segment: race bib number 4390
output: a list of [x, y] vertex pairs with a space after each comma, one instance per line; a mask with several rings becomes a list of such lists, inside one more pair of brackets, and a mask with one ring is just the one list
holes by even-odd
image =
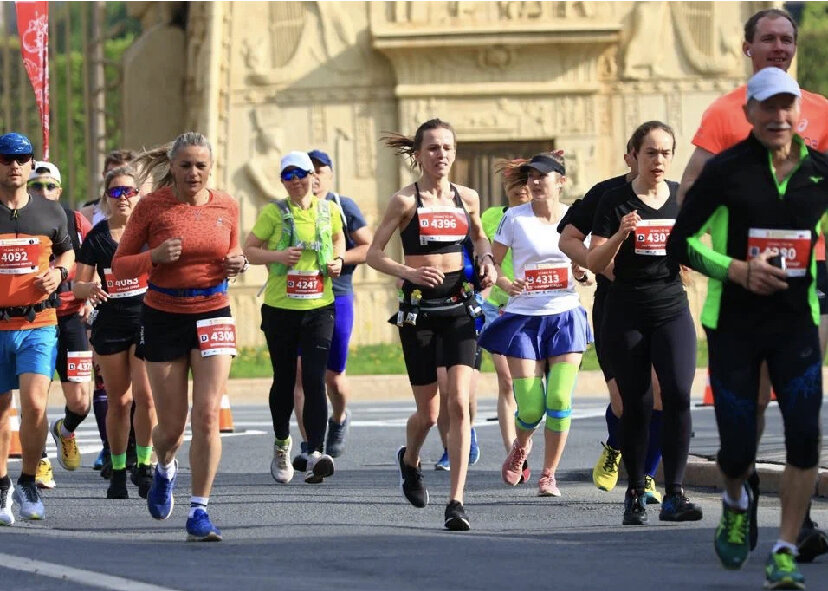
[[640, 255], [655, 256], [665, 256], [667, 240], [676, 220], [670, 219], [650, 219], [639, 222], [635, 232], [635, 253]]
[[37, 271], [42, 245], [41, 240], [36, 237], [28, 237], [26, 238], [10, 238], [0, 240], [0, 274], [12, 275], [25, 274], [31, 273]]
[[237, 354], [236, 345], [236, 331], [235, 320], [231, 317], [217, 317], [197, 321], [197, 333], [200, 351], [202, 357], [208, 357], [216, 355], [230, 355], [234, 356]]
[[749, 260], [757, 257], [767, 250], [785, 257], [787, 277], [802, 277], [806, 275], [811, 253], [811, 230], [758, 229], [753, 228], [749, 230], [747, 254]]
[[539, 295], [548, 294], [554, 291], [566, 289], [569, 283], [569, 275], [570, 265], [566, 263], [543, 263], [539, 264], [526, 265], [524, 269], [525, 283], [525, 290], [528, 295]]

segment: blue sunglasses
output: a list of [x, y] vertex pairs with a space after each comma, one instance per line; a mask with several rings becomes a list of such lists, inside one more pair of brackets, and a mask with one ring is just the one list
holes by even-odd
[[310, 173], [308, 171], [298, 168], [294, 168], [281, 172], [281, 179], [284, 181], [291, 181], [297, 179], [303, 179], [307, 177]]

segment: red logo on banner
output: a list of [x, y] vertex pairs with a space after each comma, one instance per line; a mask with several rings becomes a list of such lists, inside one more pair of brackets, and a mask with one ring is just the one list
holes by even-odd
[[44, 1], [34, 2], [16, 2], [16, 7], [18, 31], [21, 42], [21, 51], [24, 64], [34, 91], [37, 106], [40, 114], [43, 138], [43, 159], [49, 161], [49, 78], [48, 55], [48, 2]]

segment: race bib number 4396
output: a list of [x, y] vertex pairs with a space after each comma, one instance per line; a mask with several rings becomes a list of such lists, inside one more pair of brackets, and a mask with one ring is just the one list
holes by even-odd
[[0, 240], [0, 274], [12, 275], [25, 274], [31, 273], [37, 271], [42, 245], [41, 240], [36, 237], [28, 237], [26, 238], [10, 238]]
[[452, 242], [462, 240], [468, 232], [468, 222], [465, 211], [456, 207], [419, 207], [417, 211], [420, 226], [419, 230], [420, 244], [425, 245], [431, 242]]
[[805, 230], [757, 229], [749, 229], [747, 254], [749, 260], [757, 257], [767, 250], [785, 257], [787, 277], [802, 277], [806, 275], [811, 253], [811, 231]]
[[655, 256], [665, 256], [667, 240], [676, 220], [670, 219], [650, 219], [639, 222], [635, 232], [635, 253], [640, 255]]
[[526, 265], [524, 269], [525, 285], [525, 290], [528, 295], [537, 295], [548, 294], [554, 291], [566, 289], [569, 283], [569, 275], [570, 265], [566, 263], [542, 263]]
[[200, 351], [202, 357], [208, 357], [216, 355], [236, 355], [236, 333], [235, 320], [231, 317], [217, 317], [197, 321], [197, 333]]
[[106, 290], [111, 298], [122, 298], [131, 297], [143, 294], [147, 291], [147, 276], [142, 274], [139, 278], [120, 279], [116, 279], [111, 269], [107, 268], [104, 271], [106, 282]]

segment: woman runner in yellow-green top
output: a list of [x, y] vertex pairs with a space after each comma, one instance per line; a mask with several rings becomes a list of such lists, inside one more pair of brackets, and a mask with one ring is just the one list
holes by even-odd
[[289, 198], [274, 201], [263, 208], [243, 248], [251, 264], [268, 264], [269, 271], [262, 308], [262, 329], [265, 334], [274, 374], [269, 400], [275, 436], [274, 455], [271, 465], [271, 474], [277, 483], [286, 484], [293, 478], [294, 470], [290, 460], [291, 442], [289, 423], [294, 405], [293, 391], [298, 357], [302, 358], [302, 382], [305, 394], [303, 421], [307, 432], [309, 449], [305, 479], [306, 483], [320, 483], [334, 472], [333, 458], [322, 453], [327, 420], [327, 401], [325, 391], [325, 373], [334, 324], [334, 297], [331, 278], [339, 276], [342, 268], [345, 239], [339, 207], [335, 203], [315, 197], [312, 191], [314, 165], [306, 152], [291, 152], [281, 159], [281, 178]]
[[[494, 206], [487, 209], [480, 215], [486, 237], [492, 242], [500, 222], [508, 208], [527, 203], [531, 198], [527, 185], [527, 174], [520, 171], [520, 167], [529, 160], [522, 159], [500, 160], [495, 163], [495, 170], [501, 174], [503, 185], [507, 194], [508, 206]], [[516, 408], [512, 388], [511, 376], [504, 356], [492, 353], [498, 384], [498, 393], [497, 414], [504, 445], [507, 453], [511, 450], [512, 444], [516, 436], [514, 418]], [[493, 285], [485, 298], [482, 307], [485, 319], [484, 330], [499, 314], [508, 301], [509, 295], [497, 285]], [[501, 269], [510, 280], [514, 277], [511, 249], [502, 262]], [[521, 483], [529, 480], [531, 473], [527, 462], [523, 468]]]

